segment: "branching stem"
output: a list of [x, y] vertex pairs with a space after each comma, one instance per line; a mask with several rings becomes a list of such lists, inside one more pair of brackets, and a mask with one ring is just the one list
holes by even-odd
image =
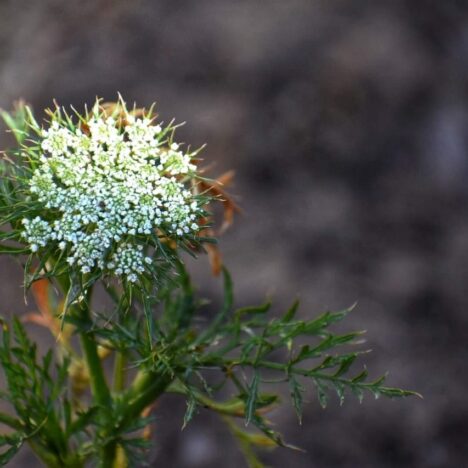
[[[80, 339], [90, 378], [92, 395], [95, 399], [97, 404], [103, 407], [109, 407], [111, 403], [111, 396], [102, 365], [98, 352], [96, 338], [93, 332], [88, 330], [80, 332]], [[79, 307], [80, 317], [85, 321], [90, 321], [89, 300], [85, 300]]]

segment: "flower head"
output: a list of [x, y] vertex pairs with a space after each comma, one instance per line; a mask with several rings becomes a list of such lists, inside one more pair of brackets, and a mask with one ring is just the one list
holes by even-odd
[[96, 103], [91, 113], [78, 117], [80, 123], [74, 123], [61, 107], [52, 113], [49, 128], [37, 129], [40, 145], [33, 152], [32, 173], [27, 185], [30, 194], [40, 207], [39, 214], [23, 220], [23, 235], [33, 252], [47, 246], [56, 246], [59, 251], [66, 253], [67, 262], [78, 267], [85, 274], [97, 269], [104, 273], [118, 275], [134, 283], [151, 264], [153, 259], [146, 253], [149, 244], [158, 247], [157, 239], [184, 240], [194, 239], [200, 229], [199, 221], [203, 215], [203, 201], [195, 191], [197, 176], [193, 153], [183, 150], [173, 139], [174, 127], [163, 128], [155, 123], [151, 113], [128, 111], [121, 101], [110, 110]]

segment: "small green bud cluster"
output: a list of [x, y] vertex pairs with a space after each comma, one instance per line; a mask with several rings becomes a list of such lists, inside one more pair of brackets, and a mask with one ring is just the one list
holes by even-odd
[[173, 240], [194, 237], [200, 229], [199, 221], [203, 213], [201, 203], [191, 188], [196, 175], [196, 166], [192, 163], [195, 153], [185, 152], [172, 140], [170, 127], [164, 128], [155, 124], [150, 116], [136, 117], [121, 103], [118, 116], [107, 114], [96, 104], [90, 116], [81, 117], [81, 125], [73, 125], [69, 119], [62, 119], [60, 110], [53, 114], [49, 128], [39, 130], [40, 150], [29, 184], [29, 191], [44, 208], [39, 216], [23, 219], [24, 236], [33, 253], [53, 243], [66, 254], [68, 263], [79, 267], [82, 273], [89, 273], [96, 267], [105, 272], [125, 277], [133, 283], [153, 260], [144, 254], [145, 236], [162, 233]]

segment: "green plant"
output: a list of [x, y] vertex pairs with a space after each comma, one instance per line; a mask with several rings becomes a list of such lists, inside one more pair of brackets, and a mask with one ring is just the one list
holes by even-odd
[[[67, 113], [61, 106], [47, 112], [48, 118], [43, 127], [35, 119], [30, 108], [22, 104], [12, 113], [1, 113], [19, 146], [6, 154], [1, 164], [0, 201], [0, 252], [16, 256], [24, 266], [24, 286], [34, 294], [39, 312], [24, 319], [48, 327], [56, 339], [56, 349], [41, 357], [18, 318], [10, 324], [3, 320], [3, 338], [0, 348], [0, 361], [6, 378], [6, 389], [0, 396], [14, 408], [14, 417], [0, 412], [0, 422], [11, 429], [0, 437], [1, 462], [7, 463], [26, 442], [47, 467], [81, 467], [87, 465], [106, 467], [142, 466], [147, 459], [150, 435], [152, 405], [165, 393], [176, 393], [186, 400], [187, 408], [182, 425], [187, 425], [200, 407], [219, 413], [236, 437], [250, 467], [261, 467], [255, 447], [288, 446], [265, 417], [281, 400], [271, 389], [281, 383], [287, 385], [293, 407], [300, 421], [304, 388], [308, 384], [315, 386], [320, 405], [326, 407], [330, 393], [336, 393], [341, 404], [348, 392], [362, 399], [365, 392], [378, 396], [401, 397], [415, 393], [384, 385], [384, 376], [370, 381], [366, 370], [352, 371], [360, 352], [351, 347], [360, 343], [361, 331], [338, 335], [329, 329], [350, 311], [328, 312], [310, 320], [297, 319], [298, 301], [281, 316], [269, 315], [270, 303], [235, 309], [232, 280], [217, 256], [210, 205], [222, 202], [229, 223], [236, 208], [221, 188], [221, 181], [207, 180], [199, 168], [198, 151], [182, 150], [174, 140], [175, 124], [157, 125], [153, 110], [129, 109], [121, 99], [115, 104], [96, 103], [90, 111]], [[198, 297], [179, 252], [193, 255], [206, 249], [211, 255], [215, 272], [222, 272], [224, 299], [216, 315], [206, 324], [198, 320], [207, 301]], [[99, 286], [113, 304], [111, 310], [102, 310], [92, 294]], [[112, 380], [106, 375], [107, 360], [113, 363]]]

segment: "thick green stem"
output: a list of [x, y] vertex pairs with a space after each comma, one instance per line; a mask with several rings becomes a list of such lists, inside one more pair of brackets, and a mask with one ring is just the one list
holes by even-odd
[[[112, 398], [103, 368], [101, 360], [98, 353], [98, 347], [95, 334], [91, 331], [80, 331], [80, 340], [89, 375], [92, 395], [96, 402], [104, 411], [111, 410], [112, 402]], [[112, 467], [115, 456], [116, 446], [114, 442], [111, 442], [101, 449], [101, 466], [104, 468]], [[85, 323], [91, 321], [89, 306], [92, 292], [91, 287], [87, 295], [86, 300], [82, 301], [75, 309], [79, 316]]]
[[[132, 385], [123, 398], [124, 405], [123, 405], [119, 427], [113, 429], [118, 430], [130, 424], [139, 417], [143, 410], [157, 399], [162, 394], [173, 379], [166, 376], [162, 376], [150, 371], [140, 371], [137, 375]], [[100, 468], [115, 468], [119, 467], [118, 451], [119, 447], [116, 441], [112, 440], [106, 445], [101, 453]], [[116, 367], [120, 366], [119, 360]]]
[[[109, 441], [101, 450], [99, 467], [104, 468], [114, 468], [117, 461], [118, 443], [110, 434], [129, 425], [140, 416], [143, 410], [154, 402], [166, 389], [175, 378], [169, 374], [146, 370], [138, 373], [129, 389], [122, 396], [122, 407], [119, 427], [107, 427], [104, 420], [104, 428], [100, 435], [104, 438], [108, 437]], [[112, 410], [113, 399], [109, 389], [98, 353], [96, 337], [92, 331], [88, 330], [80, 332], [80, 338], [84, 356], [88, 367], [92, 394], [97, 404], [105, 410]], [[113, 387], [116, 393], [121, 393], [124, 389], [125, 380], [124, 376], [125, 360], [123, 353], [117, 351], [115, 358], [114, 379]], [[74, 307], [74, 311], [84, 323], [91, 323], [89, 307], [91, 292], [89, 290], [88, 297], [78, 305]]]
[[[97, 404], [104, 407], [110, 406], [111, 402], [111, 397], [103, 369], [100, 357], [99, 357], [95, 335], [91, 332], [80, 332], [80, 339], [89, 374], [92, 394], [95, 399]], [[81, 312], [89, 317], [89, 311], [81, 308]]]
[[146, 370], [138, 373], [133, 383], [125, 397], [126, 404], [123, 410], [122, 427], [133, 419], [138, 417], [144, 409], [156, 401], [158, 397], [162, 394], [174, 379], [175, 378], [167, 374], [159, 374], [153, 371]]
[[113, 388], [114, 392], [118, 393], [123, 391], [125, 383], [125, 363], [126, 361], [124, 353], [120, 351], [116, 351], [115, 354], [114, 368], [113, 383]]
[[117, 445], [115, 441], [111, 441], [105, 446], [101, 452], [101, 457], [100, 461], [99, 468], [114, 468], [117, 451]]

